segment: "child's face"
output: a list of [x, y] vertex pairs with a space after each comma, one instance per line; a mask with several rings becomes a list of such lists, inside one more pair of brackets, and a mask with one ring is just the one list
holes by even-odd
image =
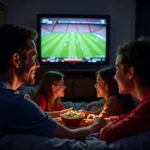
[[66, 85], [64, 83], [64, 79], [62, 78], [57, 84], [56, 86], [55, 84], [55, 88], [53, 90], [54, 96], [59, 97], [64, 97], [65, 93]]
[[104, 80], [102, 79], [100, 75], [98, 75], [96, 81], [96, 83], [94, 87], [95, 87], [97, 92], [97, 96], [98, 98], [103, 97], [105, 98], [106, 96], [107, 98], [108, 92], [107, 84], [104, 84]]

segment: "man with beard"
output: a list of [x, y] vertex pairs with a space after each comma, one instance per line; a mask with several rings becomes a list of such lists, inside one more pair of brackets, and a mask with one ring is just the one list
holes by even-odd
[[50, 137], [51, 136], [63, 138], [67, 138], [82, 139], [88, 135], [95, 132], [99, 132], [100, 128], [106, 124], [101, 123], [99, 126], [100, 121], [105, 123], [103, 118], [97, 118], [92, 125], [87, 127], [73, 130], [67, 128], [67, 127], [63, 126], [51, 118], [48, 114], [43, 112], [35, 103], [22, 94], [20, 94], [15, 90], [22, 84], [28, 84], [32, 85], [34, 83], [34, 79], [36, 70], [40, 67], [40, 65], [37, 59], [37, 54], [36, 47], [34, 42], [37, 38], [38, 34], [35, 30], [23, 27], [10, 24], [7, 24], [0, 27], [0, 47], [1, 51], [0, 60], [0, 69], [1, 73], [0, 82], [0, 116], [1, 120], [0, 127], [0, 137], [9, 134], [23, 133], [44, 136]]

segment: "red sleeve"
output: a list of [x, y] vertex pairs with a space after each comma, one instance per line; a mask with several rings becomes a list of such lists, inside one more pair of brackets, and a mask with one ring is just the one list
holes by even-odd
[[46, 111], [46, 99], [44, 95], [42, 94], [40, 94], [36, 96], [34, 100], [35, 103], [39, 106], [40, 106], [43, 111]]
[[60, 103], [56, 109], [56, 111], [60, 111], [65, 109], [61, 101]]
[[108, 118], [112, 121], [115, 120], [120, 121], [124, 119], [128, 116], [130, 115], [128, 114], [122, 114], [124, 115], [112, 116]]
[[145, 100], [141, 102], [137, 108], [133, 111], [124, 119], [120, 121], [113, 125], [105, 126], [100, 132], [100, 139], [103, 140], [110, 142], [121, 139], [122, 138], [133, 135], [137, 133], [145, 131], [150, 129], [150, 100]]

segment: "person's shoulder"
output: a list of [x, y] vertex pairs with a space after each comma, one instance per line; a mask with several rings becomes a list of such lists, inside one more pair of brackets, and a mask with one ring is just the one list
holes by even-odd
[[6, 84], [5, 83], [0, 81], [0, 96], [1, 94], [0, 99], [5, 101], [6, 103], [8, 99], [9, 102], [13, 102], [11, 101], [18, 99], [19, 98], [20, 99], [24, 99], [24, 95], [19, 93], [17, 90], [14, 90], [6, 86], [8, 85]]
[[16, 94], [21, 93], [19, 91], [11, 89], [10, 85], [8, 84], [9, 83], [2, 80], [0, 80], [0, 94], [2, 94], [6, 95], [7, 92], [9, 94], [7, 95], [12, 94]]
[[35, 100], [33, 101], [39, 104], [43, 103], [41, 104], [46, 103], [46, 96], [42, 94], [38, 94], [36, 97], [35, 96], [33, 100]]
[[2, 107], [13, 110], [14, 109], [19, 108], [26, 107], [26, 105], [29, 105], [33, 102], [32, 101], [24, 96], [24, 94], [16, 93], [14, 92], [16, 91], [6, 91], [8, 92], [3, 92], [5, 93], [1, 94], [0, 99], [0, 103], [1, 107]]
[[0, 87], [6, 84], [3, 80], [0, 80]]
[[115, 95], [111, 95], [113, 96], [110, 96], [104, 105], [106, 106], [107, 105], [115, 105], [119, 106], [120, 104], [118, 97]]
[[140, 102], [136, 108], [136, 109], [140, 109], [145, 111], [150, 110], [149, 107], [150, 109], [150, 98], [149, 98], [147, 99], [146, 99]]
[[144, 105], [148, 105], [146, 104], [150, 105], [150, 97], [140, 102], [139, 104]]
[[109, 97], [108, 101], [110, 102], [114, 101], [112, 102], [118, 102], [119, 100], [117, 96], [115, 95], [113, 95]]
[[2, 80], [0, 80], [0, 92], [4, 90], [11, 90], [9, 84], [8, 84]]

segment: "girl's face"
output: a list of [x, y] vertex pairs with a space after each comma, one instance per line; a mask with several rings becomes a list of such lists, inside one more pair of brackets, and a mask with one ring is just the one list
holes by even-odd
[[57, 84], [53, 85], [52, 86], [53, 93], [56, 98], [60, 97], [64, 97], [65, 93], [66, 85], [64, 83], [64, 78], [62, 78]]
[[97, 92], [97, 96], [98, 98], [103, 97], [104, 98], [108, 96], [108, 89], [107, 84], [104, 84], [104, 80], [102, 79], [100, 75], [98, 75], [96, 81], [96, 83], [94, 87], [95, 87]]

